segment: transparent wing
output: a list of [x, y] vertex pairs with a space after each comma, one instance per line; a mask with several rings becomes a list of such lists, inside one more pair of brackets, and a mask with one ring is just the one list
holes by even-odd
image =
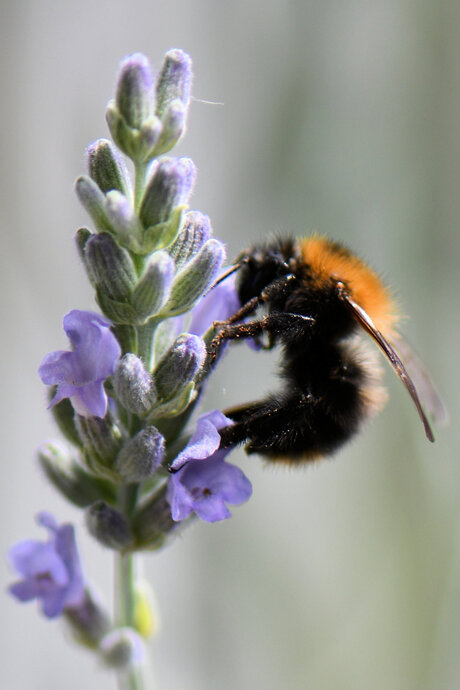
[[402, 335], [398, 334], [397, 336], [392, 338], [392, 343], [403, 361], [418, 391], [424, 407], [429, 417], [438, 425], [445, 425], [448, 421], [448, 412], [442, 400], [423, 363], [413, 348]]
[[378, 345], [386, 356], [398, 376], [403, 383], [410, 395], [413, 401], [424, 427], [426, 435], [429, 441], [434, 442], [434, 436], [428, 419], [425, 413], [413, 379], [409, 374], [403, 362], [395, 349], [375, 326], [368, 314], [353, 300], [347, 292], [344, 285], [339, 283], [338, 288], [339, 297], [343, 300], [355, 318], [362, 327], [373, 339]]

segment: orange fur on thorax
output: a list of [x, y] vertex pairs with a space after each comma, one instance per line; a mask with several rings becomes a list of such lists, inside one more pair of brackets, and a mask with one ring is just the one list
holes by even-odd
[[351, 253], [345, 248], [332, 242], [323, 236], [314, 235], [311, 237], [300, 240], [299, 244], [303, 261], [310, 267], [313, 280], [318, 282], [319, 287], [327, 285], [331, 278], [343, 281], [349, 290], [353, 300], [366, 311], [378, 329], [389, 336], [392, 332], [395, 324], [399, 317], [396, 306], [387, 289], [378, 275], [359, 258]]

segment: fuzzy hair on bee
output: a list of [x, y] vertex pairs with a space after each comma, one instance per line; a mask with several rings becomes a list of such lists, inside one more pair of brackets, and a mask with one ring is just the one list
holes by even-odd
[[[220, 280], [237, 271], [237, 288], [241, 308], [225, 322], [216, 324], [217, 332], [210, 346], [212, 358], [217, 359], [223, 342], [251, 338], [268, 349], [281, 345], [280, 376], [283, 382], [281, 390], [266, 397], [225, 411], [233, 424], [221, 430], [222, 448], [244, 443], [247, 453], [257, 453], [272, 461], [287, 461], [294, 464], [311, 461], [334, 453], [358, 432], [365, 421], [375, 415], [383, 406], [386, 396], [381, 384], [382, 370], [377, 359], [377, 348], [370, 347], [372, 339], [384, 354], [410, 394], [429, 440], [434, 441], [433, 432], [418, 391], [422, 391], [427, 411], [435, 418], [443, 415], [442, 403], [424, 370], [398, 332], [399, 312], [389, 290], [378, 275], [362, 260], [342, 245], [322, 236], [314, 235], [300, 240], [279, 239], [247, 249]], [[407, 363], [412, 362], [410, 375], [397, 350], [403, 351]], [[367, 342], [361, 337], [365, 333], [371, 338]]]

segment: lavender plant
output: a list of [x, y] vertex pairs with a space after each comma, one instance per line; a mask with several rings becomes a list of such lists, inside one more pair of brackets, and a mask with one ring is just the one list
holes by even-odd
[[[135, 559], [143, 552], [161, 549], [183, 526], [197, 517], [210, 523], [231, 517], [228, 504], [239, 505], [251, 496], [251, 485], [240, 469], [225, 460], [231, 449], [220, 449], [220, 430], [232, 422], [217, 410], [208, 411], [189, 424], [212, 369], [208, 346], [214, 334], [214, 320], [224, 320], [238, 309], [238, 298], [231, 278], [211, 289], [226, 258], [223, 244], [213, 237], [209, 218], [201, 212], [187, 210], [197, 171], [190, 158], [166, 156], [184, 134], [191, 93], [192, 70], [190, 57], [180, 49], [168, 52], [155, 81], [147, 57], [137, 53], [122, 61], [114, 99], [107, 105], [107, 120], [114, 143], [103, 138], [88, 146], [88, 174], [78, 178], [75, 191], [92, 220], [93, 229], [81, 228], [76, 234], [77, 246], [101, 313], [74, 309], [64, 316], [63, 325], [72, 349], [49, 353], [38, 368], [42, 381], [50, 387], [50, 408], [67, 445], [48, 443], [39, 448], [39, 463], [49, 481], [68, 501], [84, 510], [87, 530], [103, 546], [114, 551], [116, 601], [112, 614], [97, 600], [83, 573], [72, 524], [60, 524], [48, 513], [40, 513], [38, 521], [49, 533], [46, 541], [27, 540], [12, 546], [8, 559], [20, 578], [9, 589], [20, 602], [37, 600], [46, 618], [64, 617], [77, 639], [118, 672], [120, 688], [143, 689], [143, 636], [147, 635], [148, 605], [137, 584]], [[132, 162], [135, 180], [131, 181], [122, 153]]]

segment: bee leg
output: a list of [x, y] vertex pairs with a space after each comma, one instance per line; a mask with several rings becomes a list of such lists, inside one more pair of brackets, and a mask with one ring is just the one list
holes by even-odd
[[212, 359], [216, 358], [223, 341], [248, 338], [255, 338], [259, 336], [264, 332], [269, 333], [271, 346], [275, 345], [276, 337], [285, 334], [287, 330], [292, 337], [304, 335], [306, 328], [310, 328], [315, 319], [299, 314], [287, 312], [274, 312], [259, 320], [246, 323], [230, 324], [227, 322], [212, 340], [210, 346], [210, 350]]
[[292, 463], [307, 461], [318, 457], [329, 448], [314, 433], [316, 421], [320, 419], [315, 401], [311, 394], [295, 389], [261, 401], [232, 409], [225, 410], [224, 414], [233, 420], [234, 424], [220, 430], [222, 448], [227, 448], [244, 442], [247, 454], [258, 453], [270, 460], [275, 461], [288, 458]]
[[265, 303], [273, 297], [279, 295], [285, 291], [290, 282], [295, 278], [290, 274], [284, 277], [273, 281], [258, 295], [249, 300], [236, 312], [228, 319], [223, 322], [215, 322], [215, 326], [220, 327], [236, 323], [241, 321], [252, 313], [254, 313], [259, 306]]

